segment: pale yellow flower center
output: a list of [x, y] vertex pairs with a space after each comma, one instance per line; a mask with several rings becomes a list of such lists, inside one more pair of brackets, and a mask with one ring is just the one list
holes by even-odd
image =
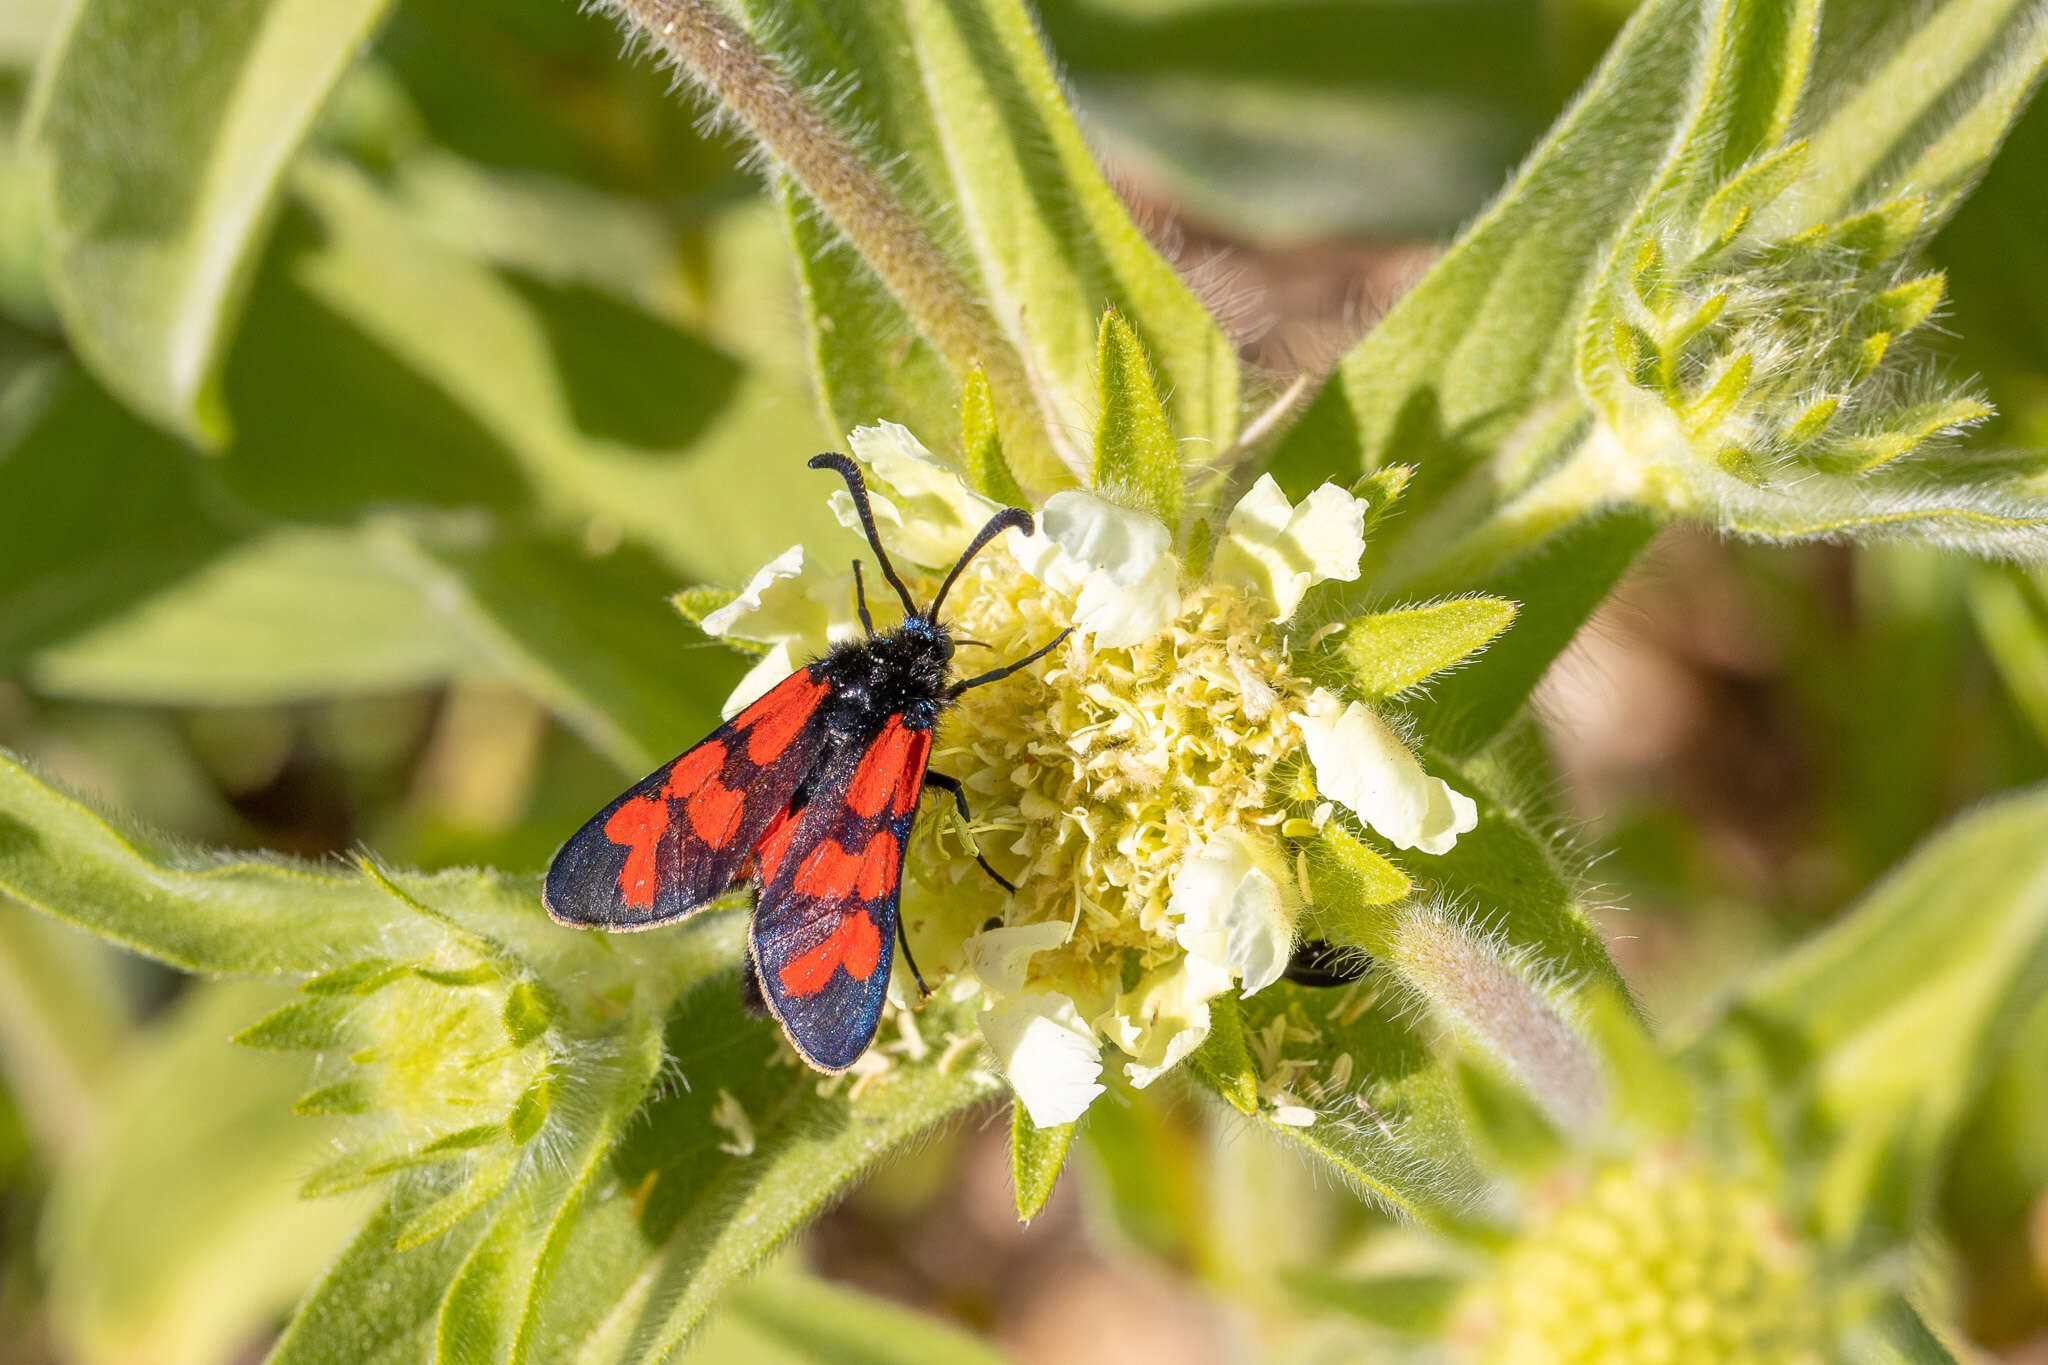
[[[1242, 593], [1195, 584], [1185, 592], [1183, 611], [1165, 631], [1138, 646], [1105, 650], [1073, 638], [1032, 670], [966, 694], [941, 731], [932, 766], [966, 782], [983, 852], [1019, 884], [1018, 895], [1006, 899], [961, 852], [945, 820], [927, 820], [923, 838], [943, 846], [912, 855], [917, 884], [906, 891], [905, 910], [916, 944], [921, 929], [940, 953], [994, 917], [1012, 925], [1057, 920], [1075, 926], [1071, 941], [1033, 962], [1033, 983], [1069, 992], [1087, 1010], [1106, 1005], [1124, 975], [1179, 955], [1166, 914], [1175, 874], [1190, 849], [1221, 829], [1276, 828], [1287, 813], [1275, 798], [1276, 772], [1302, 752], [1292, 717], [1312, 688], [1291, 670], [1285, 644], [1270, 615]], [[1074, 599], [1048, 591], [998, 552], [987, 554], [954, 590], [943, 612], [958, 638], [983, 641], [991, 648], [962, 647], [955, 666], [965, 676], [1022, 657], [1066, 628]]]
[[1458, 1335], [1467, 1347], [1465, 1358], [1490, 1365], [1816, 1365], [1825, 1359], [1823, 1301], [1814, 1257], [1762, 1192], [1685, 1160], [1658, 1158], [1611, 1169], [1539, 1217], [1468, 1304]]

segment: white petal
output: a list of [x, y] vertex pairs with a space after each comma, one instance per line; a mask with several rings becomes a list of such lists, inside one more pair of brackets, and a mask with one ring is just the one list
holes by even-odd
[[963, 947], [968, 967], [985, 986], [999, 997], [1013, 995], [1022, 992], [1031, 957], [1064, 944], [1071, 935], [1071, 926], [1062, 920], [1023, 925], [1000, 927], [979, 932], [966, 940]]
[[[854, 430], [848, 438], [853, 454], [887, 489], [871, 491], [871, 504], [888, 549], [915, 563], [928, 566], [949, 566], [1001, 505], [969, 490], [952, 468], [937, 458], [907, 429], [891, 421]], [[842, 489], [832, 495], [832, 508], [842, 523], [859, 534], [861, 527], [849, 493]]]
[[1298, 506], [1292, 504], [1269, 474], [1260, 479], [1233, 510], [1211, 566], [1213, 581], [1266, 594], [1282, 621], [1291, 617], [1309, 588], [1323, 580], [1356, 580], [1364, 548], [1363, 529], [1367, 504], [1332, 483], [1319, 486]]
[[1241, 977], [1243, 994], [1250, 995], [1278, 979], [1289, 958], [1292, 941], [1292, 919], [1282, 884], [1264, 864], [1277, 863], [1277, 851], [1256, 848], [1251, 840], [1237, 830], [1221, 830], [1188, 855], [1175, 877], [1167, 911], [1178, 919], [1176, 939], [1190, 953]]
[[1289, 535], [1314, 567], [1316, 580], [1356, 581], [1365, 545], [1363, 532], [1368, 504], [1332, 482], [1319, 485], [1295, 508], [1288, 527]]
[[742, 679], [721, 707], [722, 718], [729, 719], [770, 691], [793, 672], [797, 665], [788, 641], [772, 647]]
[[1426, 853], [1441, 854], [1476, 823], [1476, 803], [1426, 774], [1419, 761], [1381, 717], [1356, 701], [1346, 705], [1326, 689], [1318, 689], [1310, 698], [1308, 711], [1296, 715], [1321, 793], [1348, 807], [1398, 848], [1417, 848]]
[[1106, 647], [1126, 647], [1150, 638], [1180, 613], [1179, 566], [1171, 551], [1171, 532], [1156, 518], [1075, 489], [1053, 494], [1040, 514], [1037, 534], [1013, 539], [1013, 551], [1026, 571], [1053, 590], [1079, 594], [1074, 621], [1076, 629]]
[[806, 559], [803, 545], [794, 545], [758, 571], [735, 599], [704, 617], [701, 628], [710, 636], [770, 643], [815, 632], [822, 633], [824, 622], [823, 608], [806, 591], [817, 575]]
[[1070, 490], [1052, 495], [1040, 515], [1040, 533], [1059, 544], [1067, 554], [1090, 569], [1102, 571], [1119, 586], [1132, 585], [1147, 576], [1161, 557], [1170, 553], [1172, 535], [1166, 526], [1150, 514], [1124, 507], [1084, 491]]
[[831, 569], [809, 558], [801, 545], [792, 547], [760, 570], [734, 600], [706, 616], [702, 628], [713, 636], [765, 644], [790, 643], [799, 659], [824, 651], [830, 644], [855, 637], [859, 632], [851, 568]]
[[1112, 1011], [1097, 1021], [1097, 1026], [1133, 1060], [1125, 1065], [1126, 1077], [1141, 1089], [1175, 1066], [1204, 1041], [1210, 1028], [1209, 1000], [1231, 988], [1230, 972], [1193, 954], [1146, 974], [1135, 990], [1119, 997]]
[[1429, 807], [1415, 845], [1422, 852], [1438, 856], [1447, 852], [1455, 845], [1457, 837], [1476, 828], [1478, 807], [1473, 799], [1451, 788], [1442, 779], [1431, 778]]
[[1146, 575], [1130, 586], [1116, 586], [1104, 572], [1093, 574], [1085, 584], [1076, 605], [1074, 621], [1075, 629], [1103, 648], [1122, 648], [1139, 644], [1159, 633], [1180, 614], [1179, 565], [1170, 554], [1157, 560]]
[[1042, 1129], [1077, 1120], [1104, 1088], [1098, 1081], [1102, 1066], [1099, 1043], [1067, 996], [1056, 993], [1035, 993], [1006, 999], [979, 1016], [981, 1029], [995, 1055], [999, 1067], [1034, 1124]]

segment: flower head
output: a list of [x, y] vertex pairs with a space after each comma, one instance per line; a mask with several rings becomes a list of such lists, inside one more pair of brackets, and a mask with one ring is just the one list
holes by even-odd
[[[900, 913], [926, 979], [978, 1004], [981, 1036], [1035, 1124], [1069, 1123], [1101, 1092], [1106, 1067], [1141, 1087], [1183, 1061], [1208, 1036], [1216, 997], [1268, 989], [1287, 969], [1305, 899], [1296, 844], [1301, 828], [1319, 829], [1337, 802], [1396, 848], [1439, 855], [1475, 824], [1475, 803], [1428, 772], [1385, 718], [1309, 678], [1293, 623], [1317, 583], [1358, 578], [1368, 518], [1365, 501], [1329, 484], [1295, 504], [1266, 476], [1227, 512], [1206, 574], [1191, 570], [1178, 527], [1110, 492], [1067, 487], [1044, 498], [1033, 534], [1009, 532], [967, 566], [945, 602], [946, 625], [1002, 663], [1071, 632], [1043, 661], [993, 686], [964, 693], [935, 740], [931, 768], [962, 780], [976, 816], [971, 835], [944, 813], [921, 822], [907, 861]], [[880, 536], [921, 598], [995, 509], [903, 427], [887, 424], [852, 433], [851, 448], [870, 473]], [[793, 548], [701, 623], [712, 634], [769, 648], [727, 707], [729, 714], [812, 654], [859, 632], [849, 575], [825, 572]], [[971, 844], [1019, 888], [1008, 894], [964, 856]], [[851, 502], [836, 494], [842, 521], [858, 524]]]

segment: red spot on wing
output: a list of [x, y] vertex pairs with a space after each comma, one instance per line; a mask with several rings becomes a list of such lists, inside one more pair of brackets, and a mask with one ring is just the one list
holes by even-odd
[[879, 965], [882, 944], [878, 929], [865, 911], [861, 910], [844, 916], [824, 941], [782, 967], [777, 974], [784, 992], [794, 997], [806, 997], [821, 992], [841, 966], [856, 981], [866, 981]]
[[699, 789], [686, 803], [685, 810], [692, 828], [713, 849], [723, 848], [731, 839], [740, 822], [744, 806], [744, 799], [741, 793], [711, 781]]
[[800, 669], [741, 713], [733, 722], [735, 731], [749, 731], [747, 755], [754, 763], [764, 765], [773, 762], [801, 731], [829, 688], [828, 684], [813, 680], [808, 669]]
[[786, 807], [774, 817], [755, 849], [760, 881], [764, 884], [772, 881], [796, 831], [798, 814]]
[[929, 734], [914, 733], [903, 726], [900, 716], [892, 715], [861, 759], [847, 792], [847, 804], [862, 818], [873, 818], [887, 805], [904, 779], [913, 750], [928, 752]]
[[859, 859], [859, 873], [856, 889], [862, 901], [872, 901], [883, 898], [896, 884], [901, 864], [901, 849], [895, 837], [888, 831], [880, 831], [870, 839]]
[[707, 740], [675, 761], [662, 794], [671, 799], [684, 799], [690, 797], [721, 769], [726, 757], [726, 746], [718, 740]]
[[827, 840], [818, 844], [805, 858], [792, 881], [792, 889], [799, 893], [822, 900], [843, 900], [852, 892], [860, 871], [861, 859], [833, 841]]
[[914, 733], [914, 738], [895, 789], [892, 813], [898, 816], [907, 814], [915, 804], [932, 742], [932, 731], [926, 730]]
[[646, 909], [653, 905], [657, 883], [656, 855], [659, 844], [669, 825], [669, 811], [667, 801], [645, 797], [634, 797], [622, 803], [605, 823], [605, 834], [612, 842], [626, 846], [629, 851], [619, 876], [620, 896], [627, 906]]

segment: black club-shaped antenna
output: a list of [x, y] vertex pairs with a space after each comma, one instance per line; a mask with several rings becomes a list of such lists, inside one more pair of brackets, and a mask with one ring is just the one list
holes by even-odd
[[828, 452], [815, 455], [808, 463], [812, 469], [829, 468], [839, 473], [846, 482], [868, 541], [876, 554], [883, 574], [902, 600], [908, 616], [921, 616], [936, 625], [939, 607], [967, 564], [998, 535], [1012, 528], [1031, 535], [1035, 530], [1035, 522], [1030, 512], [1017, 508], [1005, 508], [997, 512], [977, 534], [944, 579], [928, 610], [919, 613], [907, 588], [898, 575], [882, 546], [862, 473], [855, 462], [843, 454]]

